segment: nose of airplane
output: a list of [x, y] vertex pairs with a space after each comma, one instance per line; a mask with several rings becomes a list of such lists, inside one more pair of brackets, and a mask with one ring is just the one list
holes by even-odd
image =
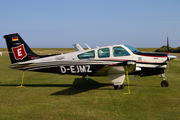
[[170, 54], [168, 54], [168, 56], [169, 60], [173, 60], [174, 59], [178, 57]]

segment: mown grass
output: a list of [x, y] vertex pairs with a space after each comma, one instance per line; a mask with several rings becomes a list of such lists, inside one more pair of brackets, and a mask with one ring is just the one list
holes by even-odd
[[139, 49], [140, 51], [147, 52], [153, 52], [158, 48], [136, 48]]
[[[134, 80], [130, 80], [130, 89], [133, 94], [127, 95], [122, 94], [128, 92], [128, 87], [126, 82], [124, 90], [114, 90], [111, 81], [106, 77], [90, 77], [88, 82], [85, 80], [81, 80], [81, 76], [61, 75], [46, 73], [29, 72], [25, 72], [24, 85], [25, 87], [21, 88], [15, 87], [21, 84], [22, 71], [14, 70], [7, 67], [10, 63], [9, 57], [7, 52], [3, 50], [3, 57], [0, 56], [0, 114], [0, 119], [5, 120], [20, 120], [28, 119], [39, 120], [57, 120], [61, 119], [76, 120], [99, 120], [120, 119], [124, 120], [128, 119], [139, 120], [175, 120], [180, 119], [180, 87], [179, 89], [180, 81], [180, 60], [176, 59], [170, 62], [170, 67], [166, 71], [166, 75], [170, 85], [166, 88], [160, 87], [161, 80], [158, 76], [138, 77]], [[40, 51], [45, 54], [51, 54], [48, 52], [53, 52], [54, 49], [34, 49], [37, 54]], [[131, 75], [130, 78], [134, 78]], [[54, 53], [56, 54], [56, 50]]]

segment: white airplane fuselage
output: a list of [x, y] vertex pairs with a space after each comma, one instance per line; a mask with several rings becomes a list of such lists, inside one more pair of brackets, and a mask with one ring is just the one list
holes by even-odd
[[[79, 73], [79, 75], [85, 71], [87, 71], [87, 76], [90, 72], [91, 73], [91, 65], [96, 64], [100, 64], [100, 65], [104, 64], [105, 65], [110, 64], [114, 64], [125, 61], [132, 61], [136, 62], [136, 69], [131, 73], [135, 73], [140, 71], [144, 68], [148, 69], [155, 69], [153, 70], [160, 69], [165, 69], [167, 65], [167, 58], [166, 54], [161, 55], [153, 53], [147, 54], [139, 54], [141, 53], [134, 54], [129, 48], [124, 45], [115, 45], [111, 46], [108, 46], [95, 48], [93, 49], [80, 51], [69, 53], [58, 55], [51, 56], [42, 58], [34, 59], [36, 58], [32, 57], [32, 60], [26, 61], [22, 63], [25, 64], [31, 63], [28, 67], [20, 68], [22, 69], [31, 70], [29, 71], [38, 70], [37, 71], [41, 69], [41, 68], [45, 68], [43, 65], [43, 64], [51, 66], [55, 66], [59, 64], [59, 69], [61, 70], [60, 74], [67, 74], [65, 73], [71, 74], [75, 74]], [[114, 56], [113, 49], [118, 47], [120, 47], [125, 49], [128, 54], [127, 56], [127, 54], [120, 56]], [[94, 57], [85, 59], [87, 58], [80, 59], [78, 56], [79, 55], [90, 52], [90, 51], [94, 51]], [[109, 49], [109, 54], [107, 58], [107, 56], [99, 57], [98, 51], [102, 49]], [[82, 69], [87, 69], [82, 72], [78, 72], [79, 70], [77, 66], [75, 69], [75, 65], [84, 65], [88, 67], [86, 67]], [[44, 67], [41, 67], [33, 69], [30, 67], [37, 66], [35, 65], [39, 65]], [[66, 71], [64, 68], [64, 66], [69, 66]], [[14, 68], [14, 65], [11, 65], [12, 68]], [[101, 74], [99, 74], [97, 75], [101, 76]], [[31, 58], [31, 56], [28, 57]], [[87, 65], [90, 65], [90, 68], [89, 66]]]
[[[80, 46], [75, 45], [78, 51], [70, 53], [56, 55], [44, 56], [38, 55], [34, 53], [19, 35], [18, 33], [14, 33], [16, 34], [5, 35], [6, 42], [8, 47], [9, 54], [12, 64], [8, 67], [25, 71], [47, 72], [50, 73], [66, 74], [86, 76], [108, 76], [112, 82], [115, 88], [121, 88], [126, 74], [132, 74], [140, 76], [147, 76], [151, 75], [164, 74], [164, 71], [167, 65], [167, 61], [174, 59], [177, 56], [170, 55], [163, 53], [145, 53], [141, 52], [137, 49], [128, 45], [115, 45], [102, 47], [98, 47], [93, 49], [89, 48], [88, 50], [78, 49]], [[162, 86], [167, 86], [163, 75], [163, 82], [164, 82]]]

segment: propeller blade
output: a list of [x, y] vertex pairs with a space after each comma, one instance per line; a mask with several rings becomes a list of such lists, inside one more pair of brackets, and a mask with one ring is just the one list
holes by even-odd
[[169, 41], [167, 36], [167, 54], [169, 54]]
[[167, 55], [168, 61], [171, 60], [176, 59], [174, 58], [178, 58], [175, 56], [170, 54], [169, 51], [169, 41], [167, 36]]

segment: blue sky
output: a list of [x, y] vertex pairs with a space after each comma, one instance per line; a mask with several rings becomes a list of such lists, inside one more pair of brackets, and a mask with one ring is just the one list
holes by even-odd
[[9, 0], [1, 1], [0, 8], [0, 34], [1, 38], [0, 43], [0, 47], [6, 47], [5, 41], [2, 36], [13, 33], [19, 33], [29, 46], [33, 48], [66, 48], [73, 47], [73, 43], [79, 43], [82, 47], [86, 47], [83, 43], [87, 43], [90, 47], [112, 45], [117, 44], [127, 44], [136, 47], [160, 47], [166, 44], [167, 35], [169, 38], [171, 48], [172, 47], [180, 47], [180, 0], [50, 0]]

